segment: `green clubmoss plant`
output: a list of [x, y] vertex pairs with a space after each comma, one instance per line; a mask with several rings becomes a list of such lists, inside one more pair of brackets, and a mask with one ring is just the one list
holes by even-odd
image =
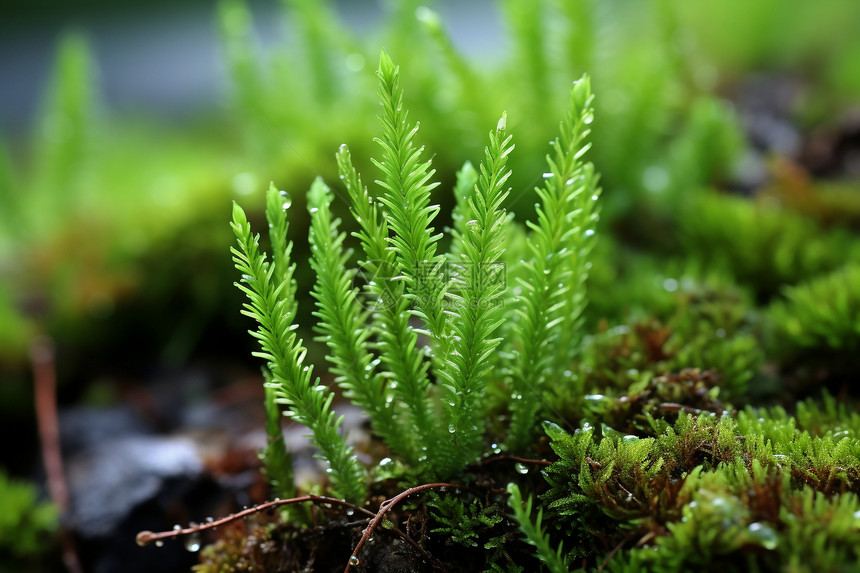
[[[593, 111], [588, 78], [576, 82], [570, 94], [570, 107], [553, 146], [543, 187], [537, 189], [536, 220], [528, 223], [528, 259], [523, 261], [518, 296], [506, 298], [506, 239], [515, 223], [503, 207], [509, 193], [507, 160], [514, 147], [503, 115], [492, 132], [478, 171], [467, 165], [460, 173], [449, 256], [440, 251], [442, 234], [433, 231], [439, 208], [431, 203], [435, 172], [414, 139], [419, 127], [409, 121], [397, 68], [384, 52], [377, 72], [382, 106], [379, 156], [372, 160], [379, 170], [378, 196], [364, 187], [345, 145], [336, 157], [358, 231], [353, 233], [362, 249], [357, 269], [350, 269], [352, 250], [345, 248], [346, 237], [332, 211], [333, 192], [318, 178], [309, 191], [311, 266], [315, 273], [316, 331], [327, 346], [331, 371], [346, 397], [365, 410], [374, 429], [392, 452], [419, 476], [444, 480], [455, 476], [487, 450], [488, 388], [506, 388], [512, 422], [507, 440], [511, 450], [527, 450], [546, 409], [542, 399], [550, 384], [574, 359], [585, 296], [584, 285], [596, 219], [597, 177], [592, 166], [583, 159]], [[268, 192], [266, 209], [273, 252], [271, 260], [262, 252], [243, 210], [235, 204], [232, 225], [238, 244], [231, 250], [242, 279], [238, 286], [249, 297], [243, 312], [259, 323], [255, 331], [270, 377], [267, 386], [288, 416], [309, 427], [320, 457], [327, 463], [334, 494], [359, 503], [367, 496], [367, 473], [339, 430], [340, 421], [332, 409], [334, 393], [313, 375], [304, 344], [297, 334], [294, 268], [285, 234], [291, 202], [273, 186]], [[284, 454], [276, 454], [277, 437], [270, 433], [271, 444], [264, 457], [285, 466]], [[353, 282], [358, 271], [367, 279], [365, 307]], [[266, 470], [283, 487], [285, 468]], [[506, 334], [504, 351], [499, 351], [502, 325]]]
[[860, 346], [860, 264], [853, 262], [835, 271], [784, 289], [785, 298], [772, 304], [770, 312], [775, 337], [785, 353], [795, 352], [802, 349], [808, 351], [856, 351]]

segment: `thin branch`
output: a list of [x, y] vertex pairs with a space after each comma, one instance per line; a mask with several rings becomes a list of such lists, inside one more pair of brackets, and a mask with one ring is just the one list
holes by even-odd
[[151, 531], [142, 531], [137, 534], [136, 541], [138, 545], [143, 546], [165, 539], [174, 539], [180, 536], [192, 534], [217, 527], [248, 516], [279, 506], [310, 501], [317, 504], [335, 504], [344, 506], [372, 517], [376, 516], [373, 512], [341, 499], [324, 496], [307, 495], [283, 500], [277, 499], [246, 509], [217, 520], [174, 530], [156, 533]]
[[[175, 539], [184, 535], [195, 534], [208, 529], [212, 529], [231, 522], [278, 506], [311, 501], [315, 504], [337, 504], [362, 513], [373, 518], [362, 533], [362, 537], [355, 549], [346, 570], [353, 564], [357, 564], [357, 553], [386, 513], [407, 496], [428, 489], [438, 487], [446, 487], [463, 488], [459, 484], [439, 483], [433, 483], [411, 488], [390, 499], [383, 502], [376, 513], [341, 499], [324, 496], [308, 495], [282, 500], [278, 499], [255, 506], [216, 520], [162, 532], [142, 531], [137, 534], [136, 539], [137, 544], [142, 547], [154, 542], [159, 545], [166, 539]], [[444, 567], [431, 555], [408, 535], [398, 528], [392, 528], [392, 532], [398, 535], [419, 551], [425, 557], [434, 562], [434, 566], [444, 571]], [[356, 526], [362, 522], [353, 522], [345, 526]]]
[[395, 528], [390, 530], [398, 535], [421, 553], [424, 557], [432, 562], [433, 566], [445, 573], [447, 573], [447, 571], [441, 562], [436, 557], [431, 554], [408, 535], [399, 528]]
[[683, 411], [686, 413], [696, 415], [701, 414], [703, 410], [687, 406], [682, 405], [677, 403], [667, 402], [659, 404], [659, 408], [670, 411]]
[[362, 532], [362, 536], [349, 559], [345, 569], [343, 573], [348, 573], [353, 565], [357, 565], [360, 563], [358, 554], [363, 546], [370, 537], [373, 531], [382, 520], [386, 514], [390, 510], [408, 496], [428, 489], [445, 487], [460, 488], [465, 487], [457, 484], [445, 483], [432, 483], [418, 486], [405, 490], [396, 496], [382, 502], [376, 515]]
[[[30, 354], [33, 370], [36, 414], [42, 453], [50, 495], [54, 503], [63, 515], [69, 510], [69, 496], [63, 466], [56, 398], [56, 378], [55, 355], [52, 341], [46, 337], [38, 337], [31, 342]], [[61, 536], [62, 554], [63, 562], [70, 573], [82, 573], [82, 569], [73, 538], [66, 527], [62, 527]]]
[[498, 461], [513, 461], [518, 463], [545, 466], [550, 466], [553, 462], [542, 460], [531, 459], [508, 455], [497, 455], [486, 458], [482, 463], [488, 463]]

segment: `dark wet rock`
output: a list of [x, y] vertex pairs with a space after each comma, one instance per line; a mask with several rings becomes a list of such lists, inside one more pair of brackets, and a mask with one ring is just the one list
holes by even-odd
[[151, 430], [134, 409], [126, 405], [107, 408], [77, 407], [61, 412], [59, 425], [62, 433], [61, 440], [65, 455], [72, 455], [112, 440], [124, 437], [138, 436], [150, 433]]
[[67, 471], [72, 503], [70, 515], [76, 532], [83, 537], [102, 537], [110, 535], [134, 508], [157, 497], [168, 498], [173, 497], [202, 475], [203, 465], [193, 441], [187, 438], [138, 436], [122, 438], [105, 442], [68, 460]]

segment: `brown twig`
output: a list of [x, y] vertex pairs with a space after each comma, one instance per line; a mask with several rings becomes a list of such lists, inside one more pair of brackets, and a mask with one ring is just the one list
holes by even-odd
[[613, 557], [624, 545], [627, 541], [627, 538], [624, 538], [617, 544], [598, 567], [598, 573], [602, 573], [602, 572], [606, 566]]
[[[62, 515], [69, 510], [69, 496], [64, 471], [61, 448], [56, 398], [56, 378], [55, 355], [52, 341], [46, 337], [38, 337], [31, 342], [30, 355], [33, 370], [36, 414], [43, 461], [45, 469], [49, 494]], [[63, 562], [70, 573], [82, 573], [82, 569], [73, 537], [67, 528], [62, 527], [60, 536]]]
[[497, 455], [486, 458], [482, 463], [488, 463], [498, 461], [513, 461], [518, 463], [545, 466], [553, 465], [551, 461], [531, 459], [508, 455]]
[[375, 517], [374, 513], [361, 507], [344, 500], [325, 496], [306, 495], [283, 500], [277, 499], [254, 506], [222, 518], [204, 523], [163, 532], [142, 531], [137, 534], [136, 541], [138, 545], [145, 546], [153, 542], [157, 544], [164, 539], [174, 539], [180, 536], [192, 534], [220, 526], [245, 517], [279, 506], [311, 501], [317, 504], [335, 504], [344, 506], [364, 513], [370, 517]]
[[703, 410], [683, 405], [676, 403], [669, 402], [665, 402], [658, 405], [662, 409], [672, 411], [683, 411], [686, 413], [696, 415], [701, 414]]
[[392, 508], [408, 496], [428, 489], [448, 487], [457, 488], [462, 488], [463, 486], [457, 484], [445, 483], [433, 483], [422, 485], [407, 489], [396, 496], [382, 502], [376, 515], [362, 532], [362, 536], [349, 559], [345, 569], [343, 573], [348, 573], [353, 565], [359, 565], [359, 561], [358, 554], [363, 546], [382, 519]]
[[[195, 534], [205, 530], [214, 528], [278, 506], [311, 501], [315, 504], [338, 504], [360, 512], [375, 520], [386, 512], [404, 497], [430, 487], [440, 487], [444, 486], [461, 487], [455, 484], [429, 484], [408, 490], [391, 500], [387, 500], [380, 505], [380, 510], [376, 513], [343, 500], [324, 496], [309, 495], [282, 500], [278, 499], [255, 506], [217, 520], [209, 521], [203, 524], [193, 524], [186, 528], [178, 528], [168, 531], [156, 533], [151, 531], [140, 531], [136, 537], [137, 545], [144, 546], [154, 542], [160, 546], [164, 539], [175, 539], [184, 535]], [[444, 571], [444, 567], [431, 555], [408, 535], [398, 528], [389, 530], [398, 535], [415, 548], [426, 558], [435, 561], [437, 566]], [[362, 533], [369, 537], [369, 533], [374, 529], [377, 523], [372, 522]], [[344, 527], [361, 525], [361, 521], [345, 524]], [[356, 549], [356, 553], [363, 544], [364, 536]]]

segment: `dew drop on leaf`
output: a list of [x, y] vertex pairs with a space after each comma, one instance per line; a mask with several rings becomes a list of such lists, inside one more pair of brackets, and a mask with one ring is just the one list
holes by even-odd
[[777, 549], [778, 541], [778, 537], [775, 531], [768, 525], [758, 522], [754, 522], [749, 525], [747, 529], [749, 534], [749, 537], [766, 549], [771, 550]]
[[355, 566], [359, 565], [360, 561], [358, 557], [353, 555], [354, 556], [350, 556], [349, 561], [349, 565], [354, 566]]
[[287, 191], [281, 191], [279, 192], [281, 199], [282, 203], [282, 207], [284, 211], [288, 210], [292, 205], [292, 201], [291, 197]]
[[527, 466], [524, 464], [520, 463], [516, 463], [515, 466], [516, 471], [521, 474], [527, 474], [529, 470]]

